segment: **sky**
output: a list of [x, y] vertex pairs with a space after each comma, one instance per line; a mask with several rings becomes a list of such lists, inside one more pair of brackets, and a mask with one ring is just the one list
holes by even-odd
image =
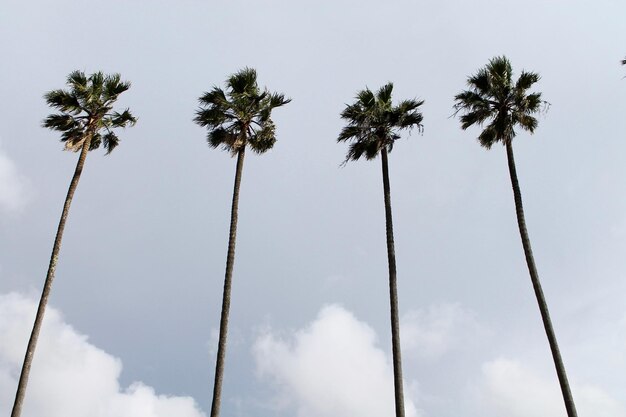
[[542, 77], [535, 87], [550, 104], [533, 136], [520, 131], [513, 145], [533, 250], [580, 417], [626, 417], [626, 185], [626, 67], [619, 64], [626, 55], [625, 3], [620, 0], [533, 0], [353, 1], [181, 1], [4, 0], [0, 5], [0, 395], [0, 415], [8, 415], [61, 209], [78, 155], [64, 151], [57, 133], [43, 129], [40, 122], [51, 112], [42, 95], [62, 87], [73, 70], [118, 72], [133, 85], [119, 100], [119, 109], [129, 107], [138, 118], [137, 126], [119, 132], [120, 146], [107, 157], [102, 150], [90, 152], [71, 208], [51, 297], [25, 400], [24, 417], [203, 416], [209, 413], [222, 291], [235, 160], [206, 144], [206, 131], [192, 122], [200, 95], [245, 66], [257, 69], [259, 83], [294, 100], [273, 113], [278, 139], [274, 149], [261, 156], [248, 153], [243, 173], [222, 416], [393, 416], [393, 400], [383, 196], [380, 160], [351, 162], [342, 168], [347, 146], [335, 142], [343, 123], [338, 115], [359, 90], [394, 82], [394, 99], [423, 98], [424, 133], [403, 134], [389, 157], [395, 235], [407, 417], [565, 417], [565, 411], [519, 239], [504, 147], [486, 150], [477, 143], [478, 129], [461, 130], [452, 108], [454, 95], [466, 88], [466, 79], [495, 56], [507, 55], [516, 71], [537, 71]]

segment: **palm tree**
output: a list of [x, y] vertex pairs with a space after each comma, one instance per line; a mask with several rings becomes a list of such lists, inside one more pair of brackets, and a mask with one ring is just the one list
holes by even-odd
[[223, 294], [218, 346], [211, 412], [211, 417], [218, 417], [220, 407], [231, 296], [232, 276], [234, 263], [238, 210], [239, 192], [246, 146], [249, 145], [254, 152], [261, 154], [271, 149], [276, 141], [275, 134], [275, 126], [271, 118], [272, 110], [290, 102], [283, 94], [272, 93], [265, 89], [261, 91], [257, 83], [257, 75], [254, 69], [246, 68], [230, 76], [226, 82], [226, 92], [216, 86], [199, 98], [200, 106], [196, 113], [195, 122], [208, 129], [207, 141], [212, 148], [221, 147], [237, 158], [231, 213], [230, 229]]
[[112, 129], [136, 124], [136, 120], [127, 108], [121, 113], [111, 110], [119, 95], [129, 89], [130, 83], [121, 81], [119, 74], [107, 75], [98, 72], [86, 77], [82, 71], [74, 71], [67, 78], [68, 90], [54, 90], [47, 93], [45, 99], [48, 105], [60, 111], [60, 113], [49, 115], [43, 122], [43, 127], [62, 132], [61, 141], [65, 143], [65, 150], [76, 152], [81, 151], [67, 194], [56, 234], [51, 257], [33, 328], [30, 336], [21, 372], [11, 417], [20, 417], [31, 367], [48, 299], [54, 278], [64, 229], [72, 200], [81, 175], [88, 151], [96, 149], [103, 145], [108, 154], [118, 145], [119, 139]]
[[520, 189], [517, 176], [513, 153], [512, 142], [516, 134], [516, 126], [533, 134], [538, 124], [537, 120], [534, 116], [547, 103], [541, 99], [541, 93], [529, 93], [528, 91], [540, 78], [537, 73], [522, 71], [517, 81], [513, 82], [511, 64], [505, 56], [492, 58], [486, 66], [467, 79], [468, 89], [455, 96], [455, 113], [464, 112], [460, 117], [462, 130], [476, 124], [482, 127], [487, 123], [478, 137], [480, 144], [487, 149], [499, 141], [506, 147], [509, 170], [513, 191], [518, 224], [526, 260], [531, 279], [555, 365], [568, 416], [576, 417], [577, 413], [551, 321], [546, 301], [540, 283], [525, 222]]
[[337, 142], [352, 141], [347, 154], [344, 164], [351, 160], [358, 160], [362, 155], [368, 160], [374, 159], [380, 152], [382, 163], [382, 169], [386, 225], [386, 234], [389, 276], [391, 326], [392, 334], [392, 349], [394, 376], [395, 407], [396, 417], [405, 417], [401, 359], [398, 306], [396, 266], [393, 231], [390, 189], [388, 169], [388, 154], [392, 149], [395, 141], [400, 138], [399, 130], [416, 128], [421, 132], [423, 128], [422, 124], [423, 116], [418, 110], [424, 101], [410, 100], [405, 100], [394, 106], [392, 102], [392, 94], [393, 84], [389, 83], [381, 87], [376, 94], [367, 88], [357, 94], [355, 103], [347, 106], [341, 114], [342, 118], [347, 121], [347, 125], [341, 130]]

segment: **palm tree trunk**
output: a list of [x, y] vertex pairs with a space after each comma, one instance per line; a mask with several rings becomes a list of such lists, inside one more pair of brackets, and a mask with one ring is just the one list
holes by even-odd
[[514, 196], [518, 224], [529, 272], [541, 315], [556, 369], [568, 417], [577, 417], [576, 409], [569, 385], [564, 365], [561, 357], [556, 338], [549, 314], [548, 308], [539, 279], [525, 222], [520, 189], [517, 177], [512, 145], [510, 139], [506, 144], [508, 164]]
[[11, 417], [20, 417], [31, 367], [48, 300], [54, 278], [56, 268], [64, 230], [71, 203], [81, 175], [87, 154], [91, 141], [91, 135], [89, 134], [84, 142], [68, 191], [57, 230], [46, 278], [37, 311], [35, 320], [26, 351], [13, 407]]
[[225, 355], [227, 336], [232, 284], [232, 274], [235, 257], [235, 249], [238, 211], [239, 193], [245, 153], [245, 145], [243, 145], [238, 152], [232, 203], [230, 228], [228, 248], [226, 268], [224, 284], [219, 337], [213, 393], [211, 412], [210, 417], [218, 417], [220, 409], [222, 386], [224, 371]]
[[395, 250], [394, 243], [391, 204], [390, 187], [388, 169], [388, 159], [387, 150], [384, 146], [381, 150], [384, 195], [386, 226], [386, 234], [388, 258], [389, 275], [390, 307], [392, 338], [392, 353], [393, 359], [394, 381], [395, 405], [396, 417], [404, 417], [405, 413], [404, 404], [402, 372], [398, 304]]

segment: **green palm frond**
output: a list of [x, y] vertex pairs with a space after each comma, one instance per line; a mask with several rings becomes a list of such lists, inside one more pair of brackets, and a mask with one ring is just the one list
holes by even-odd
[[488, 149], [492, 148], [491, 147], [497, 140], [498, 133], [493, 124], [489, 124], [488, 126], [483, 129], [478, 138], [479, 141], [482, 146]]
[[341, 113], [341, 118], [347, 121], [347, 125], [340, 131], [337, 142], [351, 141], [344, 164], [351, 160], [357, 160], [364, 156], [367, 160], [375, 158], [384, 146], [390, 152], [396, 140], [400, 138], [398, 131], [405, 129], [409, 130], [416, 128], [420, 133], [423, 129], [422, 123], [423, 117], [419, 109], [425, 101], [421, 100], [403, 100], [397, 105], [393, 107], [392, 98], [393, 83], [388, 83], [379, 89], [375, 94], [367, 88], [358, 92], [355, 103], [347, 105]]
[[67, 84], [71, 86], [73, 90], [77, 90], [84, 91], [87, 89], [87, 78], [83, 72], [77, 70], [69, 74], [67, 80]]
[[105, 119], [110, 120], [110, 128], [124, 128], [128, 126], [135, 126], [137, 119], [131, 114], [128, 108], [121, 113], [117, 112], [113, 112], [110, 116]]
[[257, 82], [257, 75], [256, 70], [247, 67], [242, 70], [232, 75], [228, 78], [227, 85], [233, 95], [247, 95], [253, 98], [259, 94], [259, 90]]
[[215, 86], [210, 91], [203, 94], [199, 99], [200, 106], [193, 121], [199, 125], [208, 129], [207, 141], [212, 148], [221, 147], [235, 155], [240, 149], [248, 143], [256, 153], [263, 153], [272, 148], [276, 141], [275, 134], [275, 126], [271, 118], [272, 109], [285, 105], [291, 101], [282, 94], [270, 92], [266, 89], [262, 90], [258, 87], [256, 70], [249, 68], [245, 68], [227, 78], [225, 91]]
[[486, 122], [489, 122], [478, 137], [480, 144], [488, 149], [496, 142], [506, 143], [514, 138], [516, 134], [515, 130], [516, 126], [533, 133], [537, 126], [537, 120], [533, 115], [541, 111], [541, 106], [547, 104], [541, 97], [541, 93], [526, 93], [532, 86], [540, 80], [540, 76], [533, 72], [522, 71], [518, 79], [513, 83], [513, 73], [510, 61], [504, 56], [492, 58], [487, 65], [472, 76], [468, 77], [467, 84], [469, 89], [461, 92], [455, 96], [454, 115], [460, 114], [461, 128], [465, 130], [473, 125], [483, 126]]
[[43, 127], [55, 130], [64, 131], [77, 128], [80, 126], [80, 122], [73, 117], [72, 115], [68, 114], [53, 114], [44, 119]]
[[376, 95], [376, 99], [379, 103], [381, 105], [385, 107], [391, 107], [393, 84], [389, 83], [379, 89]]
[[275, 134], [275, 124], [270, 120], [265, 121], [261, 128], [253, 132], [249, 135], [248, 142], [252, 150], [259, 154], [261, 154], [265, 152], [273, 147], [276, 141]]
[[120, 74], [114, 74], [106, 77], [105, 80], [103, 90], [103, 97], [107, 102], [116, 100], [118, 96], [129, 89], [131, 85], [129, 82], [122, 82]]
[[375, 105], [376, 99], [375, 95], [367, 88], [366, 89], [361, 91], [357, 93], [358, 105], [364, 108], [371, 108]]
[[70, 113], [75, 115], [79, 114], [82, 110], [80, 103], [76, 95], [66, 91], [62, 90], [54, 90], [45, 94], [44, 97], [49, 106], [53, 107], [65, 113]]
[[522, 71], [515, 85], [515, 89], [521, 93], [522, 93], [529, 89], [532, 85], [540, 80], [539, 74], [531, 72]]
[[[80, 150], [87, 137], [91, 137], [89, 150], [97, 149], [102, 143], [109, 154], [118, 144], [119, 140], [111, 129], [120, 127], [124, 128], [136, 124], [136, 119], [127, 108], [123, 113], [111, 112], [113, 103], [117, 100], [118, 96], [130, 87], [130, 83], [121, 81], [120, 74], [106, 75], [98, 71], [88, 77], [81, 71], [73, 71], [67, 78], [68, 90], [53, 90], [43, 96], [50, 107], [57, 109], [62, 113], [49, 115], [42, 123], [43, 127], [62, 132], [61, 141], [65, 143], [65, 149], [76, 152]], [[101, 129], [107, 129], [103, 137]]]
[[102, 143], [105, 149], [106, 149], [106, 153], [108, 154], [113, 151], [113, 149], [117, 147], [119, 144], [119, 139], [115, 133], [111, 131], [110, 131], [103, 135], [102, 138]]

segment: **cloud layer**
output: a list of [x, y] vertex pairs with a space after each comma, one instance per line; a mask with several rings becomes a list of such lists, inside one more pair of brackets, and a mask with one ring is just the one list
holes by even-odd
[[[566, 413], [557, 380], [556, 375], [541, 375], [534, 371], [523, 366], [521, 362], [509, 359], [500, 358], [484, 364], [483, 369], [483, 382], [480, 393], [482, 403], [496, 410], [502, 415], [513, 417], [549, 417], [565, 417]], [[626, 410], [620, 403], [598, 387], [587, 385], [571, 384], [571, 377], [570, 382], [578, 411], [581, 416], [606, 417], [626, 417]]]
[[19, 173], [13, 161], [0, 149], [0, 210], [13, 211], [17, 210], [23, 206], [27, 200], [26, 181]]
[[478, 323], [473, 312], [467, 310], [456, 304], [441, 304], [432, 306], [427, 309], [412, 310], [403, 315], [401, 322], [401, 340], [403, 350], [410, 350], [412, 354], [418, 355], [421, 359], [432, 360], [437, 359], [459, 346], [467, 346], [477, 339], [481, 339], [487, 336], [488, 332], [483, 326]]
[[[280, 408], [296, 408], [298, 417], [333, 417], [341, 415], [357, 415], [361, 417], [371, 417], [394, 414], [393, 375], [390, 360], [378, 345], [375, 331], [365, 323], [357, 320], [351, 313], [339, 306], [333, 305], [323, 308], [316, 319], [307, 327], [297, 331], [291, 338], [283, 339], [269, 331], [257, 339], [253, 349], [260, 375], [274, 381], [278, 391], [276, 406]], [[405, 398], [407, 417], [414, 417], [418, 415], [415, 404], [411, 398]]]
[[[556, 376], [547, 359], [539, 368], [530, 357], [503, 357], [493, 353], [502, 349], [497, 347], [481, 355], [463, 348], [475, 338], [490, 340], [491, 331], [476, 319], [475, 313], [455, 304], [442, 304], [404, 314], [402, 322], [404, 360], [417, 355], [420, 363], [441, 364], [454, 355], [462, 355], [465, 361], [476, 362], [475, 371], [468, 373], [458, 372], [453, 368], [437, 365], [434, 372], [444, 372], [450, 383], [439, 392], [436, 386], [423, 384], [432, 368], [417, 366], [409, 360], [404, 362], [405, 390], [407, 416], [437, 416], [453, 407], [467, 416], [495, 417], [504, 415], [512, 417], [565, 417], [566, 414]], [[262, 383], [270, 385], [276, 394], [271, 405], [273, 412], [280, 411], [300, 417], [327, 417], [341, 415], [377, 416], [393, 414], [393, 383], [389, 355], [379, 347], [375, 330], [340, 306], [331, 305], [323, 308], [315, 319], [305, 327], [286, 334], [269, 329], [258, 337], [252, 349]], [[601, 387], [569, 377], [580, 416], [626, 417], [625, 405]], [[418, 382], [414, 378], [418, 369], [424, 373]], [[419, 411], [415, 400], [419, 400]]]
[[[121, 361], [89, 343], [87, 337], [78, 333], [64, 321], [59, 311], [49, 307], [46, 314], [30, 377], [23, 413], [23, 417], [128, 417], [202, 417], [203, 415], [192, 398], [157, 395], [153, 389], [137, 381], [127, 388], [120, 387], [119, 378], [122, 368]], [[0, 333], [3, 337], [0, 346], [0, 415], [9, 415], [27, 342], [36, 308], [35, 301], [15, 293], [0, 296]]]

